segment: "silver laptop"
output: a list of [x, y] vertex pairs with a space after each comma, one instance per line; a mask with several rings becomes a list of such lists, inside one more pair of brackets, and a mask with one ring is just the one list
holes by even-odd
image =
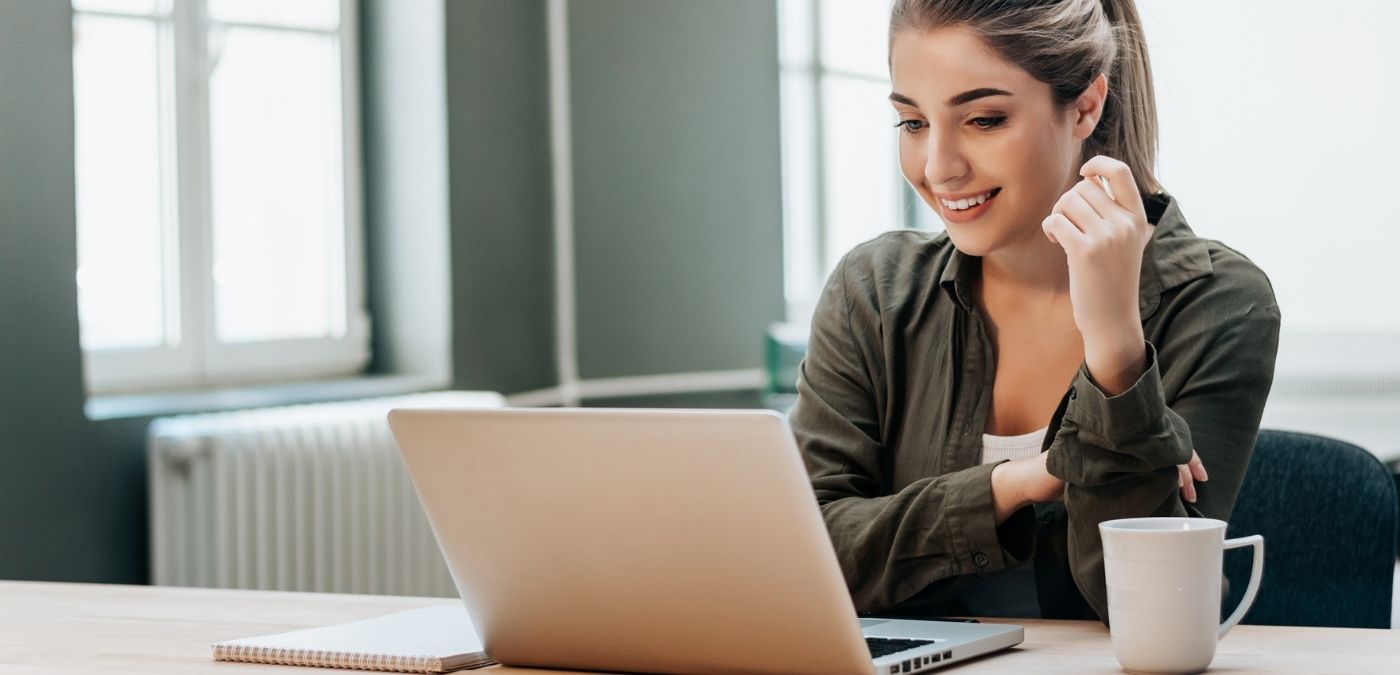
[[396, 410], [389, 413], [389, 423], [457, 586], [490, 656], [504, 665], [662, 673], [794, 673], [843, 675], [923, 672], [1021, 643], [1024, 635], [1019, 626], [929, 621], [858, 619], [791, 431], [783, 417], [767, 411], [684, 411], [584, 409]]

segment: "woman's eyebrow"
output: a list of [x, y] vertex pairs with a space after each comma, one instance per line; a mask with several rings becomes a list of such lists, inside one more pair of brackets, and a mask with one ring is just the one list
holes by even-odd
[[[983, 87], [964, 92], [954, 96], [947, 101], [947, 107], [955, 107], [981, 98], [993, 96], [1012, 96], [1013, 94], [1004, 90], [987, 87]], [[911, 98], [893, 91], [889, 96], [889, 100], [918, 108], [918, 104]]]
[[999, 89], [987, 87], [982, 87], [959, 94], [947, 100], [947, 107], [955, 107], [981, 98], [993, 96], [1013, 96], [1010, 92]]
[[917, 108], [918, 104], [910, 98], [901, 94], [893, 92], [889, 96], [889, 100], [899, 103]]

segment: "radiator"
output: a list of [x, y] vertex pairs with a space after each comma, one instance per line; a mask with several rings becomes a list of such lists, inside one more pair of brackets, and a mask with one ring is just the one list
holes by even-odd
[[483, 392], [437, 392], [407, 396], [160, 418], [152, 423], [149, 434], [150, 514], [153, 582], [160, 585], [428, 596], [456, 596], [456, 590], [388, 428], [385, 415], [392, 407], [499, 407], [505, 402], [498, 394]]

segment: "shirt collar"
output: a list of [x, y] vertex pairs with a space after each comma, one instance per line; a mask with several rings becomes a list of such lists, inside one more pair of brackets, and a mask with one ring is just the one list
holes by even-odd
[[[1206, 245], [1188, 226], [1176, 200], [1164, 191], [1146, 197], [1144, 204], [1148, 220], [1154, 227], [1153, 235], [1144, 252], [1139, 285], [1139, 306], [1141, 317], [1144, 322], [1157, 310], [1163, 293], [1195, 279], [1213, 274], [1213, 268]], [[971, 280], [980, 267], [980, 257], [968, 256], [954, 247], [939, 282], [946, 293], [966, 311], [971, 311], [974, 305]]]

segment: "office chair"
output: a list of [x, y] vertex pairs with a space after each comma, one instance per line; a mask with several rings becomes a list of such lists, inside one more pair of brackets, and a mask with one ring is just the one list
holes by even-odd
[[[1393, 473], [1396, 484], [1397, 495], [1400, 495], [1400, 459], [1393, 459], [1387, 463], [1387, 468]], [[1400, 539], [1397, 542], [1397, 556], [1400, 557]]]
[[[1261, 430], [1227, 529], [1228, 537], [1262, 534], [1265, 539], [1265, 567], [1257, 598], [1242, 624], [1389, 628], [1400, 516], [1394, 476], [1377, 458], [1360, 447], [1334, 439], [1302, 433]], [[1230, 586], [1224, 609], [1233, 612], [1248, 582], [1252, 555], [1246, 550], [1226, 552], [1225, 567]]]

